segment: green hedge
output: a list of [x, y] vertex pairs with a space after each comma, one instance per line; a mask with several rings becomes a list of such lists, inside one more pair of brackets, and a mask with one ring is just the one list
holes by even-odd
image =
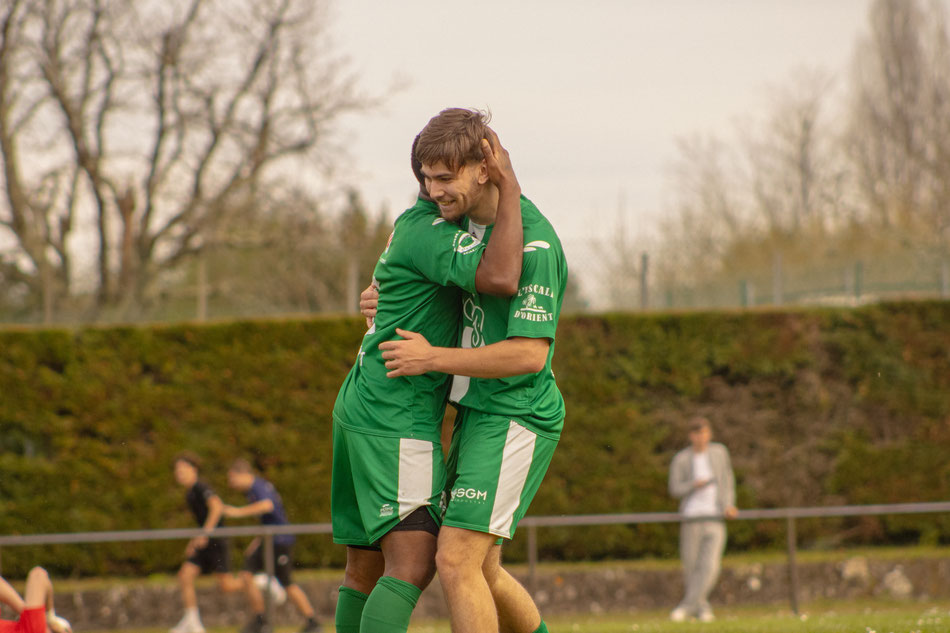
[[[564, 435], [547, 478], [532, 508], [532, 515], [675, 510], [666, 492], [667, 467], [672, 454], [684, 444], [683, 421], [698, 412], [712, 418], [718, 438], [730, 447], [738, 476], [741, 507], [943, 500], [950, 494], [950, 302], [880, 304], [859, 309], [642, 315], [620, 314], [562, 319], [554, 367], [569, 409]], [[169, 461], [184, 448], [200, 453], [207, 462], [206, 477], [227, 501], [242, 502], [224, 483], [225, 467], [234, 456], [249, 456], [283, 494], [292, 522], [329, 521], [330, 413], [340, 382], [354, 359], [363, 329], [361, 319], [342, 318], [104, 329], [0, 331], [0, 534], [15, 534], [178, 527], [190, 525], [181, 489], [173, 483]], [[112, 545], [4, 548], [3, 571], [14, 575], [39, 562], [60, 573], [91, 574], [170, 572], [180, 563], [183, 541]], [[571, 559], [674, 554], [676, 542], [673, 525], [545, 530], [541, 534], [542, 557]], [[802, 522], [801, 538], [813, 544], [950, 541], [950, 521], [942, 516]], [[774, 546], [784, 538], [783, 524], [735, 523], [730, 530], [731, 548]], [[344, 553], [325, 537], [306, 537], [297, 546], [301, 566], [341, 565]], [[524, 556], [523, 536], [510, 547], [510, 559]]]

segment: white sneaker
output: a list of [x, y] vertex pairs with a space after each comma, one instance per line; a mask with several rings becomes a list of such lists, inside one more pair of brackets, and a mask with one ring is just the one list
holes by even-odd
[[205, 629], [199, 620], [185, 615], [181, 621], [169, 630], [169, 633], [205, 633]]
[[677, 607], [670, 613], [670, 617], [671, 621], [678, 622], [682, 622], [687, 619], [688, 615], [685, 609], [681, 607]]
[[698, 619], [702, 622], [711, 622], [715, 620], [714, 613], [710, 610], [704, 610], [699, 614]]
[[254, 576], [254, 582], [261, 591], [268, 590], [271, 599], [274, 604], [279, 606], [286, 601], [286, 591], [276, 578], [270, 578], [270, 582], [268, 582], [268, 576], [262, 572]]

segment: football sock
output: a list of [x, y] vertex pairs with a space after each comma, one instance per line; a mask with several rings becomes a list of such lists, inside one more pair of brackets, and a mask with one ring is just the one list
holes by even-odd
[[335, 615], [335, 625], [337, 633], [360, 633], [360, 623], [364, 607], [368, 598], [367, 594], [345, 586], [341, 586], [339, 592]]
[[366, 602], [361, 621], [361, 630], [376, 633], [407, 633], [411, 614], [423, 590], [411, 584], [393, 577], [383, 576], [377, 583]]
[[539, 626], [533, 633], [549, 633], [545, 623], [542, 618], [542, 620]]

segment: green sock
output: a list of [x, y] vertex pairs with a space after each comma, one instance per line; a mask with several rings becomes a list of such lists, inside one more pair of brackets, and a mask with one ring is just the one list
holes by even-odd
[[351, 588], [341, 585], [339, 593], [335, 616], [335, 625], [337, 633], [360, 633], [360, 623], [363, 611], [368, 598], [366, 594]]
[[545, 623], [542, 618], [542, 620], [539, 626], [533, 633], [549, 633]]
[[366, 602], [361, 621], [361, 630], [365, 633], [407, 633], [411, 614], [422, 592], [419, 588], [407, 582], [388, 576], [383, 576], [378, 581]]

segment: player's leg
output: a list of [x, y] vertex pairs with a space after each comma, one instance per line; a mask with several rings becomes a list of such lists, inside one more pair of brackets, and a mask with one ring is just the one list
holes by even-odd
[[[55, 633], [62, 633], [69, 630], [68, 625], [65, 621], [55, 617], [54, 611], [52, 583], [46, 571], [40, 567], [35, 567], [28, 572], [23, 599], [24, 607], [19, 616], [16, 630], [22, 633], [47, 633], [47, 627]], [[52, 615], [51, 620], [47, 620], [47, 613]]]
[[189, 561], [185, 561], [181, 566], [177, 574], [177, 578], [182, 598], [183, 605], [186, 611], [197, 607], [197, 601], [195, 587], [195, 579], [201, 574], [201, 568], [197, 565]]
[[331, 516], [334, 542], [346, 545], [346, 562], [343, 581], [340, 587], [335, 612], [335, 628], [340, 633], [359, 633], [363, 610], [369, 595], [384, 572], [384, 560], [379, 546], [370, 543], [359, 507], [359, 500], [354, 479], [354, 465], [359, 466], [355, 459], [351, 462], [348, 444], [349, 434], [335, 417], [333, 423], [333, 447], [331, 489]]
[[[536, 606], [528, 593], [500, 568], [498, 558], [491, 560], [490, 553], [498, 538], [511, 538], [519, 521], [524, 516], [549, 466], [557, 441], [536, 434], [515, 420], [463, 410], [461, 424], [457, 425], [450, 456], [451, 497], [443, 524], [437, 557], [440, 578], [444, 586], [456, 583], [462, 586], [445, 589], [451, 612], [462, 618], [471, 605], [452, 606], [452, 600], [479, 600], [488, 602], [477, 610], [485, 620], [475, 630], [495, 630], [499, 617], [522, 633], [545, 629]], [[473, 559], [464, 555], [464, 547], [478, 552], [477, 570], [470, 569]], [[496, 611], [495, 624], [488, 629], [487, 613]], [[474, 584], [473, 573], [482, 576], [482, 581]], [[495, 592], [501, 601], [495, 604]]]
[[23, 598], [24, 605], [24, 609], [42, 608], [47, 610], [52, 608], [52, 585], [47, 572], [41, 567], [38, 566], [31, 569], [27, 576]]
[[292, 576], [293, 563], [292, 544], [275, 544], [274, 550], [275, 558], [275, 567], [274, 572], [276, 580], [285, 591], [288, 598], [305, 620], [304, 626], [301, 630], [302, 633], [313, 633], [321, 629], [316, 617], [314, 609], [309, 599], [300, 586], [293, 581]]
[[482, 569], [489, 550], [497, 538], [491, 534], [455, 527], [443, 526], [440, 534], [436, 559], [441, 582], [449, 608], [453, 633], [488, 633], [498, 630], [498, 616], [489, 585]]
[[203, 573], [213, 573], [218, 589], [225, 594], [243, 590], [243, 583], [239, 577], [231, 574], [231, 558], [230, 539], [223, 538], [210, 539], [207, 549], [209, 553], [207, 568], [203, 569]]
[[539, 610], [528, 592], [510, 573], [501, 566], [501, 546], [496, 544], [490, 549], [483, 566], [483, 572], [488, 583], [498, 614], [499, 628], [502, 633], [532, 633], [536, 631], [547, 631], [542, 626], [542, 620]]
[[4, 579], [0, 576], [0, 603], [8, 605], [10, 607], [17, 613], [21, 612], [24, 608], [24, 603], [23, 599], [15, 589]]
[[383, 573], [385, 564], [381, 550], [377, 547], [365, 546], [348, 546], [344, 579], [339, 591], [335, 616], [335, 625], [337, 633], [360, 633], [360, 623], [367, 599]]
[[383, 574], [370, 593], [364, 608], [361, 621], [361, 630], [377, 633], [403, 633], [408, 630], [410, 616], [422, 592], [435, 575], [435, 555], [437, 543], [438, 524], [429, 508], [425, 506], [415, 509], [379, 540], [385, 564]]
[[250, 618], [247, 624], [242, 629], [242, 633], [261, 633], [266, 629], [265, 606], [264, 599], [262, 594], [254, 581], [254, 574], [264, 570], [263, 545], [259, 538], [252, 543], [245, 556], [244, 568], [239, 575], [248, 604], [250, 612]]
[[[434, 559], [439, 512], [432, 509], [440, 506], [445, 486], [445, 467], [441, 447], [437, 441], [372, 435], [350, 431], [337, 425], [334, 430], [334, 479], [331, 499], [335, 542], [348, 545], [348, 568], [358, 561], [363, 562], [366, 556], [350, 557], [356, 547], [380, 546], [384, 563], [382, 574], [374, 584], [363, 606], [361, 621], [362, 630], [377, 633], [405, 632], [417, 600], [434, 575]], [[361, 598], [341, 589], [341, 597]]]
[[183, 617], [175, 626], [170, 629], [170, 633], [203, 633], [204, 629], [200, 619], [195, 588], [195, 579], [202, 573], [201, 558], [201, 551], [195, 553], [183, 563], [178, 572], [177, 578], [184, 609]]

